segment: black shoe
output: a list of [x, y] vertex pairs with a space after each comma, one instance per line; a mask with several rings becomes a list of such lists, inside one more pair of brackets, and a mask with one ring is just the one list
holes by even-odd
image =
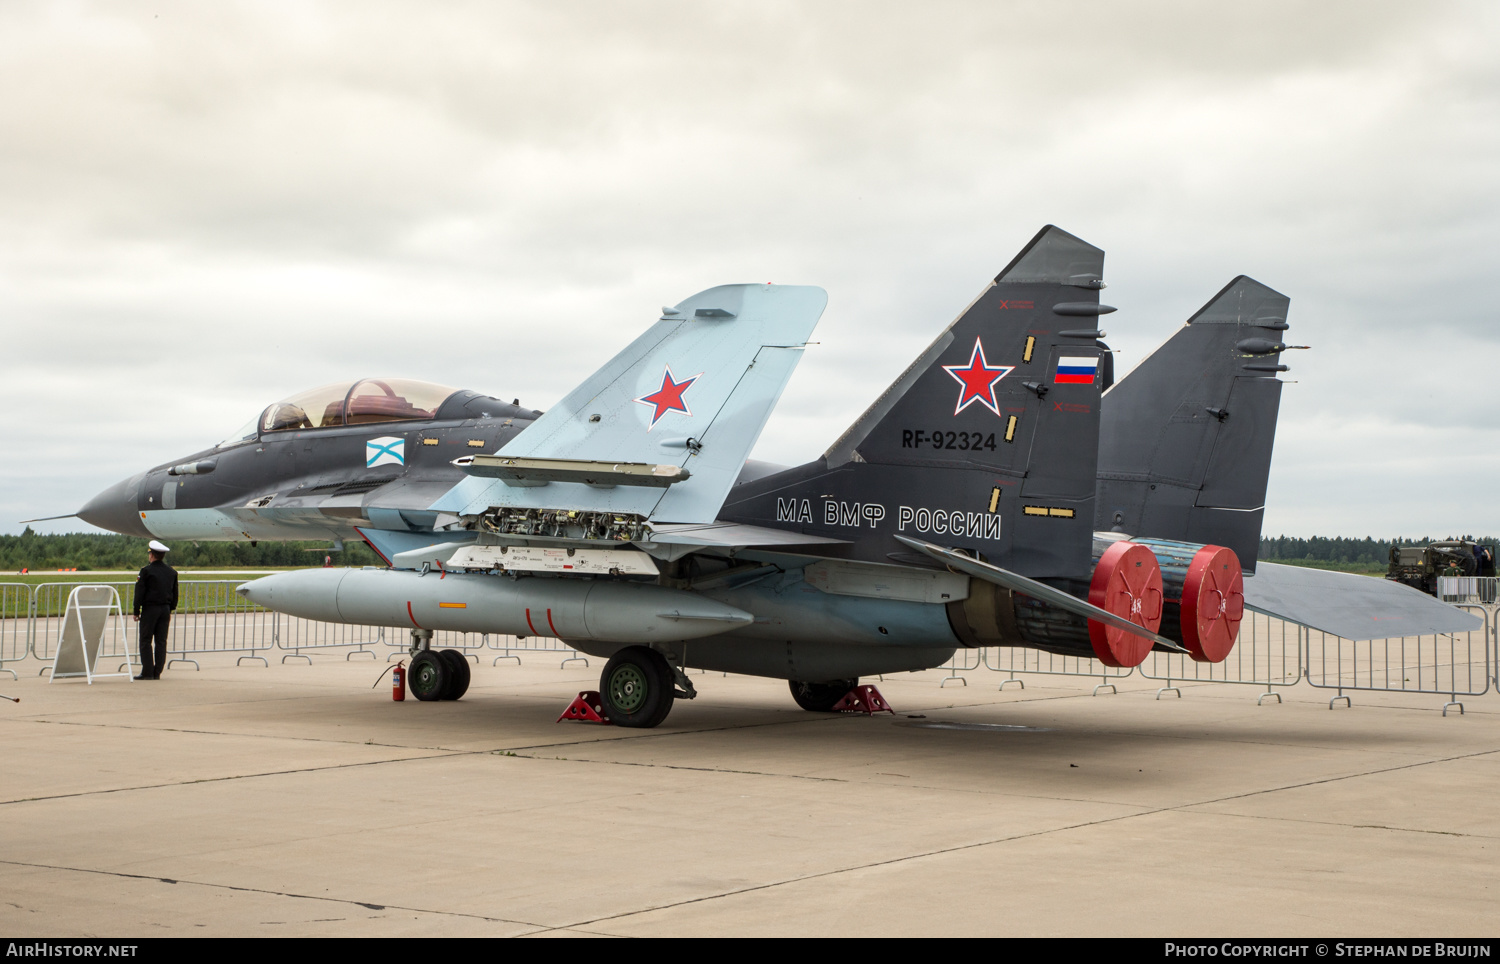
[[138, 681], [155, 679], [155, 677], [148, 675], [143, 673], [143, 674], [133, 677], [134, 680]]

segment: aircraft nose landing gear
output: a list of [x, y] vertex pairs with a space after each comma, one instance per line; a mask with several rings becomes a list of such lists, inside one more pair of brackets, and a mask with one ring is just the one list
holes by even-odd
[[462, 697], [468, 688], [471, 676], [468, 661], [459, 651], [450, 649], [438, 651], [430, 649], [431, 630], [412, 630], [413, 655], [409, 665], [407, 680], [408, 688], [419, 701], [456, 700]]

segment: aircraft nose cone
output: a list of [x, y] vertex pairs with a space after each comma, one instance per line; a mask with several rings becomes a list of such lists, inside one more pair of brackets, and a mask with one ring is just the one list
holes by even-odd
[[153, 535], [143, 524], [137, 508], [137, 492], [142, 476], [137, 475], [110, 486], [94, 497], [77, 513], [77, 517], [89, 524], [117, 533], [145, 538], [149, 538]]

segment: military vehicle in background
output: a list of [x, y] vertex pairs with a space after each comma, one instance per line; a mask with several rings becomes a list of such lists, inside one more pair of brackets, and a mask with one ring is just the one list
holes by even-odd
[[1451, 565], [1461, 569], [1464, 576], [1495, 577], [1496, 544], [1479, 543], [1465, 539], [1436, 541], [1428, 546], [1392, 546], [1390, 553], [1387, 579], [1403, 583], [1430, 595], [1437, 596], [1438, 580]]

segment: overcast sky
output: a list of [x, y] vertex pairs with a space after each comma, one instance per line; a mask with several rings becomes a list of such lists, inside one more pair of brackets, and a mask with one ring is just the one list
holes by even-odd
[[[429, 379], [547, 408], [657, 317], [658, 308], [718, 283], [818, 283], [831, 294], [827, 314], [754, 455], [790, 464], [816, 457], [1044, 223], [1054, 223], [1105, 249], [1110, 340], [1125, 371], [1235, 275], [1245, 273], [1291, 296], [1291, 352], [1266, 514], [1267, 535], [1500, 533], [1500, 339], [1496, 302], [1500, 206], [1500, 6], [1493, 3], [832, 3], [98, 3], [0, 3], [0, 405], [0, 531], [19, 532], [19, 519], [71, 511], [118, 478], [219, 441], [275, 399], [321, 383], [383, 373]], [[86, 529], [70, 520], [40, 530]]]

